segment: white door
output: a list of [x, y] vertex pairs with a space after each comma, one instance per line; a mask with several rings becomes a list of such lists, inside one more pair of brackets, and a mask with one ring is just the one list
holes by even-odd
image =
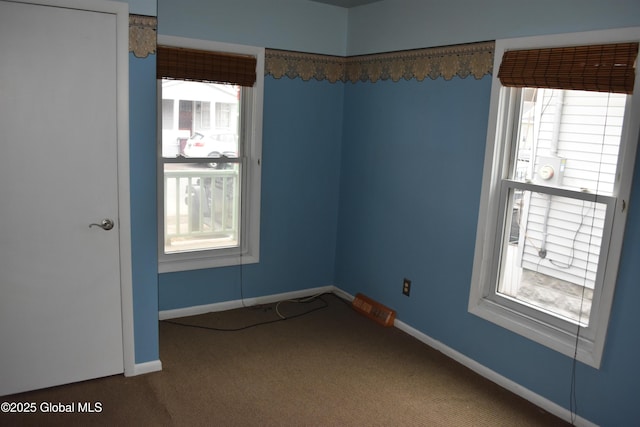
[[[119, 251], [117, 134], [116, 18], [113, 14], [0, 0], [0, 395], [4, 395], [99, 377], [123, 372], [123, 343]], [[105, 230], [90, 223], [101, 224], [104, 218], [114, 222], [113, 230]]]

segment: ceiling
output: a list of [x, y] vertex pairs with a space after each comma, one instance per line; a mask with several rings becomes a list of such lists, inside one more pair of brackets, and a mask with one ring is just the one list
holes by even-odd
[[310, 0], [316, 2], [328, 4], [341, 7], [348, 8], [354, 7], [377, 2], [382, 0]]

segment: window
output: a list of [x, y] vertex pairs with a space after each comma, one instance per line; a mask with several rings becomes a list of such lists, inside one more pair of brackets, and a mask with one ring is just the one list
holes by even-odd
[[[260, 170], [264, 60], [264, 49], [165, 36], [158, 36], [158, 66], [159, 169], [158, 185], [159, 205], [159, 272], [167, 272], [259, 262], [260, 188]], [[224, 127], [219, 126], [220, 112], [214, 111], [221, 104], [225, 106]]]
[[482, 192], [469, 306], [470, 312], [595, 367], [600, 365], [617, 274], [639, 131], [640, 101], [637, 90], [633, 90], [640, 28], [496, 41], [494, 75]]
[[218, 102], [216, 105], [216, 126], [220, 128], [227, 128], [231, 127], [232, 119], [233, 104], [229, 103]]
[[211, 114], [210, 107], [211, 103], [206, 101], [196, 101], [194, 105], [195, 105], [195, 115], [194, 113], [196, 124], [193, 126], [197, 129], [203, 130], [210, 129], [211, 125]]

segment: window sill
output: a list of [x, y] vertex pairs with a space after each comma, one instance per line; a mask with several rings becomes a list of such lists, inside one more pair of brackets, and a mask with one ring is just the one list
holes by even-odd
[[189, 254], [190, 258], [183, 257], [172, 259], [159, 260], [158, 267], [158, 273], [165, 273], [202, 269], [223, 267], [259, 263], [259, 256], [248, 254], [234, 254], [220, 255], [213, 257], [197, 257], [197, 255]]

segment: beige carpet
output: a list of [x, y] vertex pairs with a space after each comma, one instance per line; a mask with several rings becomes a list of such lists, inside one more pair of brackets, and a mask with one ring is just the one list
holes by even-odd
[[[100, 402], [103, 411], [92, 414], [0, 414], [0, 425], [50, 425], [260, 426], [562, 426], [567, 424], [485, 379], [395, 328], [385, 328], [358, 314], [335, 295], [325, 295], [320, 299], [306, 303], [282, 303], [276, 309], [289, 319], [281, 322], [274, 304], [183, 318], [174, 321], [220, 329], [242, 329], [234, 332], [187, 327], [167, 322], [160, 322], [160, 351], [164, 371], [131, 378], [116, 376], [6, 397], [0, 401], [47, 403]], [[241, 328], [263, 322], [274, 322], [246, 329]]]

